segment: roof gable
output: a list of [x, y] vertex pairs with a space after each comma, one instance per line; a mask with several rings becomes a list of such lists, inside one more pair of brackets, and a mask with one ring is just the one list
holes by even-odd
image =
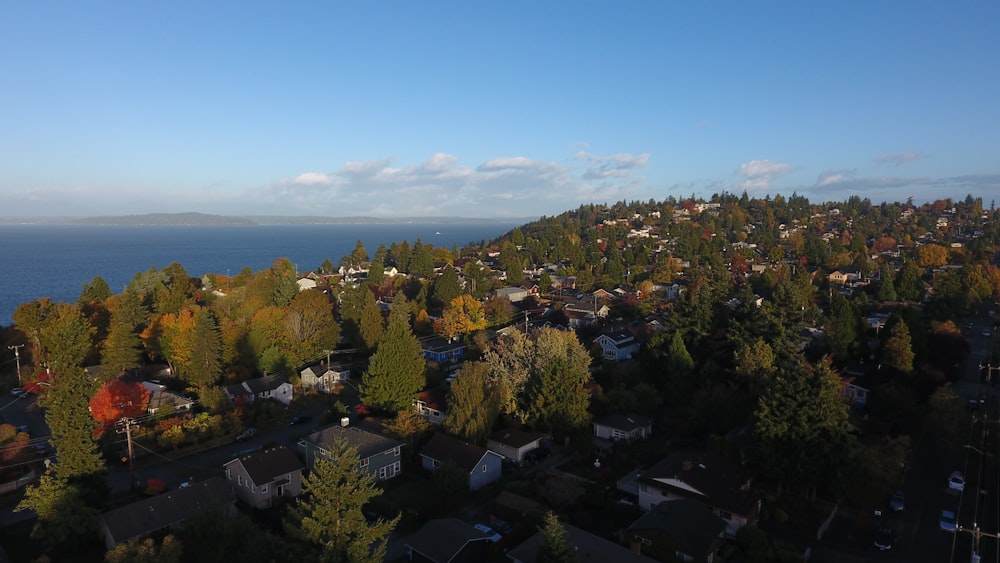
[[259, 485], [270, 483], [277, 477], [290, 473], [303, 470], [304, 466], [300, 459], [290, 450], [284, 446], [277, 447], [251, 453], [225, 463], [226, 468], [232, 464], [238, 464], [242, 466], [253, 483]]
[[485, 455], [498, 455], [483, 448], [439, 432], [434, 434], [428, 442], [420, 451], [420, 455], [440, 462], [450, 462], [468, 472], [473, 471]]
[[331, 426], [313, 433], [306, 437], [305, 441], [328, 451], [337, 439], [341, 439], [357, 450], [359, 457], [363, 459], [403, 445], [400, 441], [356, 427]]

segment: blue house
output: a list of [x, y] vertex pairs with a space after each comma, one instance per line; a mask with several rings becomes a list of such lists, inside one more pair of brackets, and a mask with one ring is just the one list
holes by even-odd
[[445, 362], [453, 360], [457, 360], [463, 355], [465, 348], [465, 344], [460, 340], [456, 342], [450, 342], [444, 339], [435, 337], [425, 340], [422, 344], [422, 353], [426, 361]]
[[443, 463], [450, 463], [460, 468], [468, 474], [468, 489], [474, 491], [499, 479], [502, 474], [502, 456], [486, 449], [460, 440], [442, 433], [435, 433], [425, 446], [420, 450], [421, 462], [424, 469], [433, 472]]

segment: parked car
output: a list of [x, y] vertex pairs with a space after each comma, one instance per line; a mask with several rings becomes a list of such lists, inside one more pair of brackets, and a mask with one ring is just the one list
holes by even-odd
[[882, 526], [876, 534], [874, 544], [877, 549], [884, 551], [892, 549], [896, 534], [895, 530], [886, 526]]
[[254, 437], [256, 433], [256, 429], [253, 427], [249, 427], [242, 432], [236, 436], [236, 441], [240, 442], [248, 440]]
[[890, 506], [891, 510], [896, 511], [903, 511], [905, 508], [905, 503], [904, 494], [902, 490], [898, 490], [893, 493], [890, 499]]
[[964, 475], [958, 471], [953, 471], [948, 478], [948, 485], [949, 489], [959, 491], [964, 491], [965, 481]]
[[473, 526], [481, 532], [487, 535], [490, 542], [495, 543], [499, 542], [502, 538], [501, 534], [500, 534], [487, 525], [480, 523], [478, 523]]
[[988, 329], [983, 329], [982, 333], [981, 333], [983, 337], [990, 337], [991, 335], [991, 331]]
[[18, 399], [27, 395], [27, 391], [20, 387], [16, 387], [11, 390], [10, 394]]
[[957, 526], [955, 514], [954, 512], [947, 510], [942, 510], [939, 519], [939, 527], [941, 530], [953, 533], [957, 531]]

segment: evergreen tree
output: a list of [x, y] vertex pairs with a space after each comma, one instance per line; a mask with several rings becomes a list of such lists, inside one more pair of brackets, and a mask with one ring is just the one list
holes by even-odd
[[900, 300], [919, 301], [923, 295], [922, 270], [913, 260], [906, 260], [903, 266], [898, 273], [895, 285], [896, 292]]
[[130, 368], [138, 366], [141, 361], [143, 353], [141, 340], [133, 327], [129, 327], [127, 323], [121, 320], [114, 314], [108, 335], [104, 342], [101, 357], [101, 363], [110, 375], [123, 372]]
[[433, 284], [432, 299], [433, 304], [438, 307], [443, 307], [447, 305], [462, 293], [457, 273], [453, 267], [447, 266], [442, 271]]
[[834, 359], [841, 364], [845, 363], [859, 355], [861, 349], [863, 333], [860, 329], [861, 317], [857, 308], [843, 296], [835, 291], [832, 296], [830, 317], [827, 326], [827, 336]]
[[569, 539], [566, 529], [559, 521], [557, 516], [552, 512], [547, 512], [544, 518], [544, 522], [540, 529], [542, 542], [538, 549], [537, 558], [537, 563], [576, 563], [578, 559], [575, 548]]
[[290, 509], [286, 522], [286, 529], [291, 536], [319, 551], [317, 561], [343, 563], [382, 562], [386, 551], [386, 539], [399, 521], [399, 516], [391, 520], [382, 519], [370, 524], [362, 512], [362, 508], [380, 494], [373, 475], [358, 469], [359, 458], [356, 450], [338, 439], [332, 446], [329, 459], [317, 459], [310, 473], [303, 478], [303, 490], [296, 506]]
[[529, 419], [531, 423], [551, 431], [554, 435], [567, 437], [573, 436], [587, 427], [590, 421], [588, 409], [590, 405], [590, 393], [584, 385], [589, 378], [589, 372], [573, 368], [565, 358], [556, 358], [555, 360], [542, 367], [529, 392]]
[[891, 327], [889, 337], [882, 346], [880, 356], [880, 361], [883, 367], [895, 369], [905, 374], [909, 374], [913, 371], [914, 357], [909, 330], [905, 322], [897, 322]]
[[298, 293], [286, 310], [284, 322], [284, 347], [295, 365], [311, 361], [321, 355], [324, 350], [335, 348], [339, 339], [340, 329], [334, 317], [332, 305], [324, 292], [316, 290], [306, 290]]
[[489, 365], [481, 362], [469, 362], [464, 365], [450, 386], [448, 397], [448, 414], [444, 422], [444, 428], [448, 433], [460, 437], [469, 442], [480, 443], [490, 435], [499, 410], [496, 394], [492, 390], [489, 380]]
[[360, 389], [362, 402], [383, 412], [392, 413], [411, 407], [417, 394], [425, 385], [425, 363], [419, 342], [413, 334], [408, 324], [395, 320], [390, 323], [384, 340], [372, 357], [368, 369], [364, 375]]
[[214, 314], [209, 309], [202, 309], [195, 315], [194, 342], [188, 376], [188, 381], [197, 387], [204, 388], [215, 385], [222, 376], [222, 341], [220, 331]]
[[77, 301], [77, 305], [82, 306], [102, 303], [111, 297], [112, 293], [106, 281], [101, 276], [97, 276], [89, 283], [84, 285]]
[[418, 238], [414, 243], [412, 256], [409, 265], [409, 274], [414, 275], [419, 275], [428, 278], [432, 277], [434, 273], [434, 264], [431, 252], [427, 245], [423, 244]]
[[370, 292], [366, 291], [369, 297], [365, 300], [360, 321], [360, 333], [362, 341], [366, 350], [373, 350], [377, 348], [384, 338], [385, 334], [385, 321], [381, 309]]

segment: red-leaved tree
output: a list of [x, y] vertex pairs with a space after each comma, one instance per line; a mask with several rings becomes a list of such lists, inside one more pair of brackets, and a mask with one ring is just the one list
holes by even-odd
[[114, 379], [103, 384], [90, 401], [90, 407], [93, 418], [104, 425], [112, 423], [124, 417], [132, 418], [144, 414], [148, 406], [150, 395], [148, 390], [139, 383], [129, 383], [119, 379]]

